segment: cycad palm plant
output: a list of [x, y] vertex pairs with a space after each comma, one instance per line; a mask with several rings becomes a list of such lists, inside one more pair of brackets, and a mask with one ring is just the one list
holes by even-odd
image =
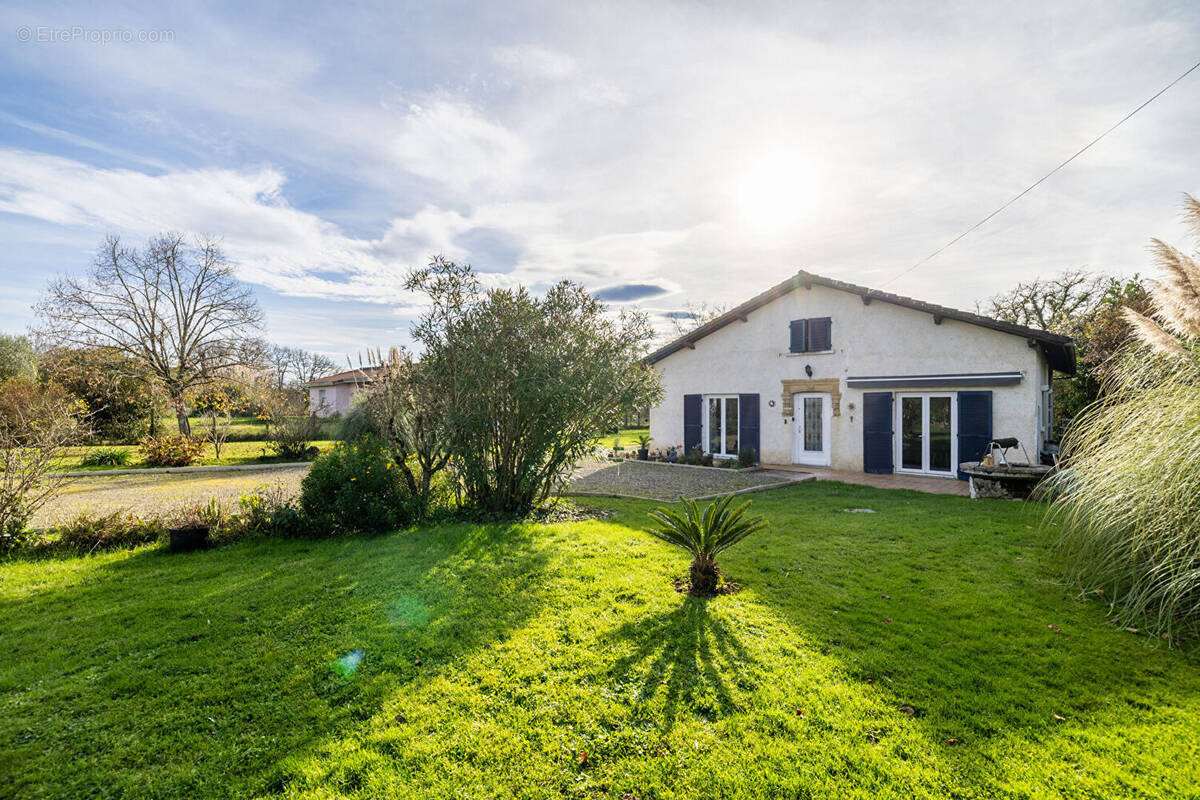
[[[1128, 309], [1124, 312], [1139, 342], [1121, 360], [1107, 395], [1078, 418], [1062, 444], [1069, 468], [1061, 475], [1066, 494], [1053, 509], [1063, 529], [1059, 545], [1073, 583], [1107, 598], [1120, 622], [1179, 637], [1200, 634], [1200, 451], [1200, 265], [1195, 258], [1155, 239], [1153, 250], [1165, 277], [1152, 289], [1153, 313], [1148, 317]], [[1185, 216], [1196, 236], [1200, 238], [1200, 202], [1188, 196]]]
[[697, 595], [713, 595], [717, 590], [720, 574], [716, 559], [717, 555], [768, 524], [762, 517], [745, 517], [750, 501], [731, 508], [735, 495], [728, 495], [701, 508], [695, 501], [685, 499], [683, 513], [662, 506], [649, 514], [659, 527], [648, 531], [653, 535], [692, 554], [693, 560], [690, 569], [691, 593]]

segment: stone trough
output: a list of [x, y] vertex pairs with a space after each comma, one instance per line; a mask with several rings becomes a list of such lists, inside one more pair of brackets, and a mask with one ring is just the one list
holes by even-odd
[[989, 498], [1012, 499], [1021, 499], [1028, 498], [1039, 483], [1056, 468], [1050, 466], [1031, 464], [986, 465], [979, 462], [965, 462], [959, 465], [960, 470], [969, 477], [971, 499]]

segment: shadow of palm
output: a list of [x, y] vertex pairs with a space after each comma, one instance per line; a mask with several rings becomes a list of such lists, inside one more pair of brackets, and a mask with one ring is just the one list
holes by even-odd
[[626, 640], [640, 643], [633, 651], [616, 661], [610, 671], [615, 683], [636, 686], [635, 706], [658, 719], [661, 730], [670, 731], [681, 713], [690, 712], [709, 719], [726, 716], [738, 710], [737, 694], [751, 687], [751, 678], [758, 664], [741, 643], [729, 624], [709, 608], [707, 599], [687, 597], [677, 609], [624, 625], [613, 634], [613, 640]]

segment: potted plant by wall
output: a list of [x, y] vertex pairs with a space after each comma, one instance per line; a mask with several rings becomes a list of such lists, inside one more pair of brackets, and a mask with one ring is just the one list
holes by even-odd
[[638, 460], [647, 461], [649, 456], [649, 445], [651, 438], [647, 435], [643, 434], [638, 436], [637, 439], [639, 447], [638, 452]]

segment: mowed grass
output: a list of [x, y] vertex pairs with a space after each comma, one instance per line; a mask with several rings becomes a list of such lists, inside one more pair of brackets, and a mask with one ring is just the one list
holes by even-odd
[[[638, 436], [643, 435], [649, 436], [649, 427], [639, 427], [637, 428], [622, 428], [615, 434], [606, 435], [597, 441], [601, 446], [612, 448], [619, 446], [627, 450], [638, 450]], [[650, 444], [651, 448], [657, 447], [659, 443], [652, 441]]]
[[1196, 656], [1106, 624], [1103, 606], [1066, 592], [1050, 567], [1039, 507], [812, 482], [753, 496], [754, 510], [770, 518], [771, 528], [728, 552], [721, 563], [742, 591], [708, 601], [684, 598], [671, 587], [688, 560], [642, 532], [649, 502], [596, 500], [591, 505], [616, 511], [611, 519], [546, 525], [442, 525], [369, 538], [253, 542], [197, 554], [171, 555], [156, 549], [0, 565], [0, 693], [0, 768], [7, 797], [617, 797], [622, 798], [905, 797], [1184, 797], [1200, 786], [1200, 665]]
[[[268, 427], [255, 416], [235, 416], [230, 419], [227, 436], [230, 441], [267, 441]], [[321, 437], [327, 439], [333, 439], [337, 437], [341, 422], [340, 418], [328, 418], [321, 423]], [[188, 418], [193, 435], [206, 435], [210, 423], [207, 417], [193, 416]], [[169, 433], [176, 432], [174, 418], [168, 418], [164, 424], [164, 430]]]
[[[141, 450], [135, 445], [122, 445], [83, 446], [68, 448], [66, 455], [58, 460], [55, 468], [61, 471], [91, 471], [102, 472], [114, 469], [133, 469], [148, 468]], [[221, 458], [217, 459], [213, 445], [207, 444], [198, 466], [221, 465], [244, 465], [288, 462], [295, 459], [285, 459], [274, 455], [266, 442], [257, 441], [225, 442], [221, 449]], [[81, 463], [88, 453], [98, 450], [115, 450], [129, 450], [129, 457], [125, 465], [111, 466], [85, 466]], [[310, 443], [323, 450], [333, 446], [335, 442], [331, 440], [320, 440]]]

